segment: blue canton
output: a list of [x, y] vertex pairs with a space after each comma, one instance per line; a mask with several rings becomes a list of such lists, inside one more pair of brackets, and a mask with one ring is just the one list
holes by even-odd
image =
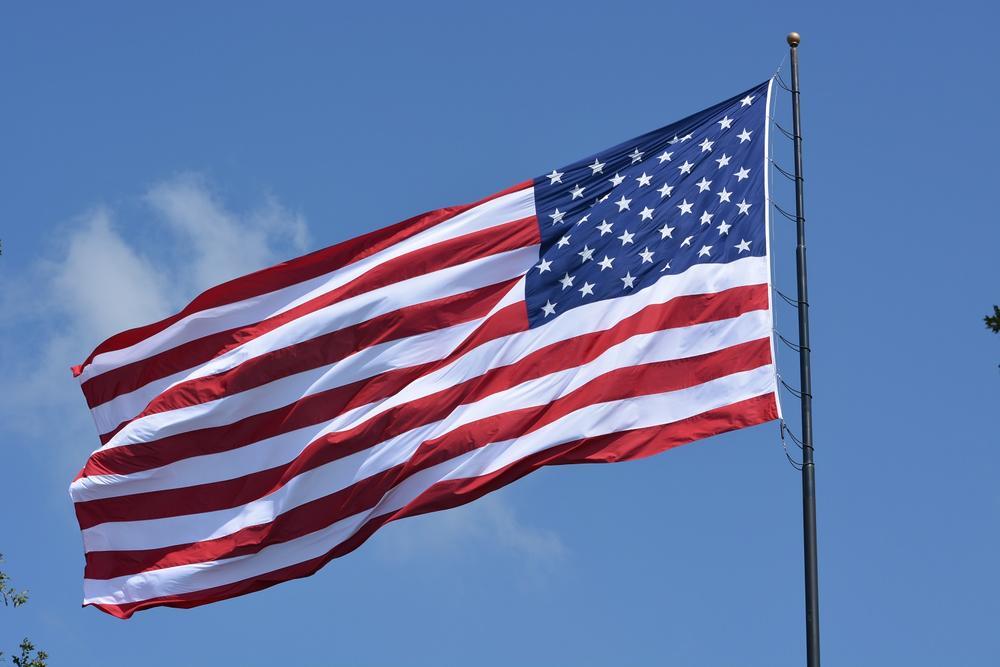
[[742, 257], [766, 255], [765, 140], [768, 82], [685, 119], [534, 179], [535, 203], [541, 239], [540, 262], [528, 272], [525, 292], [530, 325], [540, 325], [578, 306], [598, 300], [616, 298], [648, 287], [667, 274], [679, 274], [695, 264], [732, 262]]

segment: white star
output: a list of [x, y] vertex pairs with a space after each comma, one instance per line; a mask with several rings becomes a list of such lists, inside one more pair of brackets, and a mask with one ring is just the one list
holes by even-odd
[[693, 134], [690, 133], [681, 138], [680, 141], [683, 142], [692, 139], [693, 135]]
[[621, 279], [624, 284], [624, 289], [633, 288], [636, 278], [630, 275], [630, 272], [627, 272], [625, 276]]
[[562, 172], [558, 172], [554, 170], [546, 176], [550, 179], [550, 185], [557, 183], [561, 183], [561, 177], [565, 174]]
[[747, 203], [745, 197], [741, 202], [737, 204], [740, 214], [747, 214], [752, 204]]
[[622, 240], [622, 246], [633, 243], [634, 233], [629, 233], [626, 229], [621, 236], [615, 238]]
[[584, 223], [588, 221], [589, 219], [589, 213], [588, 213], [582, 217], [581, 218], [576, 224], [579, 225]]
[[560, 248], [570, 243], [571, 236], [567, 234], [560, 238], [557, 244], [557, 248]]
[[640, 214], [640, 220], [647, 220], [652, 219], [654, 210], [648, 207], [644, 207]]
[[733, 119], [730, 119], [727, 114], [722, 120], [718, 121], [718, 124], [720, 124], [720, 129], [728, 129], [732, 126]]
[[699, 144], [702, 152], [708, 152], [712, 150], [714, 143], [706, 138], [701, 144]]
[[553, 224], [557, 224], [560, 223], [565, 215], [565, 212], [560, 212], [558, 208], [556, 208], [553, 214], [549, 214], [552, 219]]
[[680, 215], [689, 214], [692, 212], [693, 203], [688, 203], [685, 198], [682, 203], [677, 206], [680, 210]]
[[708, 245], [703, 245], [703, 247], [699, 250], [698, 255], [699, 257], [704, 256], [710, 256], [710, 251], [712, 246]]
[[740, 144], [750, 141], [752, 132], [745, 128], [739, 135], [737, 135], [740, 140]]
[[728, 234], [728, 232], [732, 225], [727, 224], [725, 220], [722, 220], [718, 228], [720, 236], [724, 234]]
[[594, 249], [590, 249], [585, 243], [583, 250], [577, 254], [581, 256], [582, 260], [584, 263], [589, 260], [592, 260], [593, 258]]
[[661, 198], [666, 197], [671, 195], [674, 188], [666, 183], [664, 183], [662, 187], [657, 191], [661, 194]]
[[643, 252], [638, 254], [642, 257], [642, 263], [652, 263], [652, 258], [655, 253], [651, 251], [646, 247]]
[[613, 225], [607, 222], [606, 218], [597, 228], [600, 230], [601, 237], [602, 236], [608, 233], [611, 233]]
[[619, 206], [619, 212], [626, 211], [624, 210], [629, 210], [629, 205], [632, 199], [626, 199], [624, 195], [616, 202], [613, 202]]
[[745, 168], [741, 168], [740, 170], [735, 173], [735, 175], [739, 182], [749, 177], [750, 170]]
[[712, 218], [714, 214], [708, 213], [706, 210], [702, 215], [700, 219], [701, 224], [710, 224]]
[[754, 98], [754, 96], [750, 95], [749, 95], [742, 99], [741, 100], [741, 107], [747, 106], [751, 105]]
[[595, 175], [599, 173], [603, 173], [603, 169], [606, 163], [602, 163], [595, 157], [595, 162], [589, 166], [592, 170], [592, 175]]
[[664, 151], [661, 155], [657, 156], [660, 164], [666, 161], [670, 161], [672, 157], [672, 152]]
[[696, 184], [699, 189], [699, 192], [703, 192], [709, 189], [709, 185], [710, 186], [712, 182], [703, 177], [700, 181]]
[[612, 268], [612, 264], [615, 258], [611, 258], [605, 255], [604, 259], [598, 263], [602, 271], [608, 268]]
[[680, 247], [690, 246], [693, 238], [693, 236], [689, 236], [684, 239], [680, 245]]
[[564, 290], [572, 286], [574, 277], [567, 273], [559, 281], [562, 285], [562, 289]]
[[670, 269], [670, 265], [669, 261], [667, 262], [665, 262], [665, 264], [663, 268], [661, 268], [660, 272], [664, 272]]
[[588, 294], [593, 295], [593, 287], [596, 285], [585, 281], [585, 282], [580, 290], [582, 296], [587, 296]]
[[638, 182], [640, 187], [642, 186], [646, 186], [650, 185], [651, 179], [652, 177], [643, 172], [641, 176], [636, 178]]
[[661, 235], [661, 240], [668, 237], [672, 238], [672, 232], [677, 228], [668, 226], [665, 222], [663, 227], [658, 230]]
[[545, 317], [547, 317], [554, 314], [555, 310], [555, 304], [554, 304], [547, 300], [545, 305], [542, 308]]
[[571, 200], [575, 200], [577, 198], [582, 198], [585, 187], [581, 187], [580, 185], [576, 185], [570, 192], [572, 196]]
[[621, 176], [616, 172], [614, 177], [608, 180], [616, 187], [621, 184], [625, 179], [625, 177]]
[[719, 163], [719, 168], [729, 165], [732, 158], [724, 153], [721, 158], [714, 160]]
[[640, 152], [637, 147], [632, 153], [628, 155], [632, 160], [631, 164], [635, 164], [637, 162], [641, 161], [642, 156], [644, 152]]
[[694, 164], [687, 161], [686, 160], [683, 164], [678, 167], [682, 174], [687, 174], [691, 173], [692, 167], [693, 169]]
[[668, 141], [668, 144], [672, 145], [677, 143], [682, 140], [675, 134], [673, 138], [672, 139]]
[[750, 241], [742, 240], [741, 239], [741, 243], [735, 245], [739, 253], [745, 251], [750, 252]]
[[720, 197], [720, 203], [725, 202], [730, 203], [730, 198], [732, 193], [723, 188], [724, 189], [716, 194]]
[[535, 267], [539, 269], [539, 273], [543, 273], [550, 270], [550, 267], [552, 262], [548, 260], [542, 259], [539, 265]]

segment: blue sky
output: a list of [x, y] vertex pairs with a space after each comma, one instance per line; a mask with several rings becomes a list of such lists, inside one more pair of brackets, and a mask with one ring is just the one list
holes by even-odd
[[[0, 294], [0, 547], [7, 569], [33, 596], [28, 607], [0, 611], [0, 651], [29, 635], [62, 665], [299, 664], [357, 665], [542, 664], [797, 665], [803, 657], [799, 478], [784, 459], [775, 424], [726, 435], [640, 462], [543, 470], [469, 507], [391, 525], [360, 549], [310, 578], [193, 611], [156, 609], [124, 622], [80, 606], [83, 558], [66, 486], [97, 441], [70, 371], [106, 334], [165, 315], [211, 283], [442, 206], [470, 201], [708, 106], [769, 77], [785, 56], [785, 32], [800, 30], [811, 281], [824, 657], [828, 664], [982, 665], [1000, 652], [1000, 499], [997, 415], [1000, 398], [1000, 337], [987, 333], [980, 319], [1000, 297], [997, 220], [996, 41], [982, 31], [1000, 19], [993, 2], [796, 4], [660, 3], [430, 3], [337, 7], [332, 3], [166, 3], [155, 9], [118, 3], [9, 6], [0, 28], [3, 98]], [[794, 289], [791, 225], [775, 218], [778, 287]], [[774, 158], [790, 167], [791, 147], [777, 135]], [[794, 312], [779, 306], [779, 328], [794, 335]], [[797, 377], [796, 358], [785, 351], [779, 358], [786, 377]], [[775, 114], [787, 120], [789, 97], [779, 90]], [[791, 190], [777, 182], [773, 197], [791, 206]], [[785, 411], [796, 429], [795, 404], [786, 396]]]

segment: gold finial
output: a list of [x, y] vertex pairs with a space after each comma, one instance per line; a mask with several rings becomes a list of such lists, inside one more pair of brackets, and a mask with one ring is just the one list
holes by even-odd
[[790, 47], [794, 48], [798, 46], [801, 40], [799, 33], [795, 32], [791, 32], [787, 35], [786, 40]]

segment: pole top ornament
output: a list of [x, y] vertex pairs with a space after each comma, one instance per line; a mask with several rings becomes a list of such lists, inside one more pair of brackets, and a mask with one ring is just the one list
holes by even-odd
[[794, 48], [798, 46], [801, 40], [799, 33], [795, 32], [791, 32], [787, 35], [786, 40], [790, 47]]

